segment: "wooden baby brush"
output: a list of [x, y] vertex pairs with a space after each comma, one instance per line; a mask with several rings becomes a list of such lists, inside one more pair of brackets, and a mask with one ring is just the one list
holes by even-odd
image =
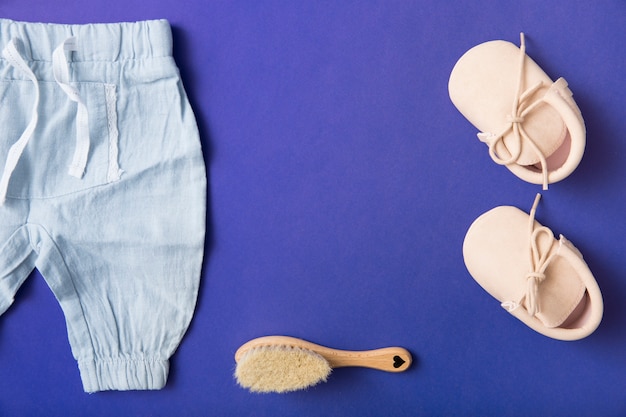
[[266, 336], [251, 340], [240, 347], [235, 354], [236, 367], [235, 378], [241, 386], [253, 392], [273, 392], [282, 393], [304, 389], [320, 382], [325, 382], [330, 374], [333, 368], [348, 367], [366, 367], [391, 372], [403, 372], [411, 365], [412, 359], [411, 355], [406, 349], [399, 347], [392, 347], [363, 351], [352, 351], [333, 349], [296, 338], [285, 336]]

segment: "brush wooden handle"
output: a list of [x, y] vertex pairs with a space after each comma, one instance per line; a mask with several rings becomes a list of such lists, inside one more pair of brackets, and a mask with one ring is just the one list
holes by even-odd
[[255, 348], [264, 347], [281, 346], [296, 347], [313, 351], [324, 357], [332, 368], [345, 367], [366, 367], [391, 372], [401, 372], [407, 370], [411, 364], [412, 360], [411, 354], [406, 349], [399, 347], [390, 347], [372, 350], [362, 351], [353, 351], [334, 349], [312, 343], [301, 339], [285, 336], [265, 336], [250, 341], [241, 346], [237, 351], [235, 355], [235, 359], [238, 363], [241, 357], [248, 351]]

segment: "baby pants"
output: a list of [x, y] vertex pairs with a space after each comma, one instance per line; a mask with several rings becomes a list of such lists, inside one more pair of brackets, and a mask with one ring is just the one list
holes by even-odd
[[195, 119], [182, 86], [172, 54], [171, 27], [165, 20], [115, 24], [71, 25], [28, 23], [0, 20], [0, 118], [0, 315], [9, 308], [19, 287], [36, 267], [54, 293], [64, 313], [72, 352], [78, 363], [84, 391], [160, 389], [165, 385], [169, 369], [168, 360], [178, 346], [192, 318], [197, 296], [204, 248], [206, 208], [206, 172]]

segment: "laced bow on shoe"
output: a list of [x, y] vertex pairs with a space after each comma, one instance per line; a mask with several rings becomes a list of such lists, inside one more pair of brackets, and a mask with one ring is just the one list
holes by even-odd
[[[556, 253], [550, 254], [554, 237], [552, 232], [549, 228], [542, 226], [535, 228], [535, 217], [536, 209], [542, 194], [537, 194], [531, 211], [529, 220], [530, 270], [526, 277], [526, 290], [520, 301], [506, 301], [501, 304], [503, 308], [510, 312], [517, 308], [525, 301], [527, 311], [531, 316], [535, 316], [540, 310], [538, 299], [540, 285], [546, 279], [545, 272], [550, 263], [554, 257]], [[541, 247], [542, 240], [550, 242], [547, 247]]]
[[[527, 115], [539, 105], [541, 101], [529, 102], [529, 98], [543, 86], [543, 82], [539, 82], [526, 90], [522, 91], [526, 50], [524, 34], [520, 33], [520, 54], [517, 84], [511, 112], [507, 117], [508, 126], [498, 134], [483, 132], [478, 133], [478, 139], [487, 144], [489, 148], [489, 153], [493, 161], [500, 165], [508, 165], [516, 162], [520, 157], [523, 143], [531, 147], [540, 160], [543, 179], [543, 188], [545, 191], [548, 187], [548, 174], [546, 157], [538, 146], [526, 132], [522, 125]], [[504, 137], [512, 130], [516, 146], [514, 149], [510, 149], [504, 141]], [[501, 156], [496, 153], [496, 147], [503, 147], [509, 154], [508, 158]]]

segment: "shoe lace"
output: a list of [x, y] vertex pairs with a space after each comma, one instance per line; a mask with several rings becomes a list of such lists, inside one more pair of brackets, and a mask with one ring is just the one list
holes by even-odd
[[[526, 116], [539, 105], [542, 101], [535, 101], [530, 104], [528, 99], [544, 84], [541, 81], [522, 92], [524, 68], [526, 53], [525, 40], [524, 33], [520, 33], [520, 47], [518, 76], [516, 89], [511, 112], [507, 117], [507, 126], [503, 131], [498, 134], [483, 132], [478, 133], [478, 138], [483, 142], [487, 144], [489, 148], [489, 153], [493, 161], [500, 165], [508, 165], [515, 162], [519, 159], [522, 148], [522, 143], [528, 144], [539, 158], [543, 177], [543, 189], [548, 190], [548, 174], [546, 158], [541, 150], [524, 129], [522, 124]], [[503, 139], [511, 130], [517, 146], [513, 150], [509, 149]], [[509, 154], [509, 158], [504, 158], [498, 155], [495, 150], [498, 145], [503, 146]]]
[[[536, 210], [541, 196], [538, 192], [531, 210], [529, 222], [530, 270], [526, 276], [526, 290], [520, 301], [506, 301], [501, 304], [503, 308], [510, 312], [516, 309], [525, 299], [526, 309], [531, 316], [535, 316], [540, 310], [538, 299], [540, 285], [546, 278], [545, 271], [556, 254], [556, 252], [550, 254], [554, 237], [552, 231], [545, 226], [535, 227], [535, 218]], [[549, 242], [548, 247], [542, 247], [541, 242]]]

